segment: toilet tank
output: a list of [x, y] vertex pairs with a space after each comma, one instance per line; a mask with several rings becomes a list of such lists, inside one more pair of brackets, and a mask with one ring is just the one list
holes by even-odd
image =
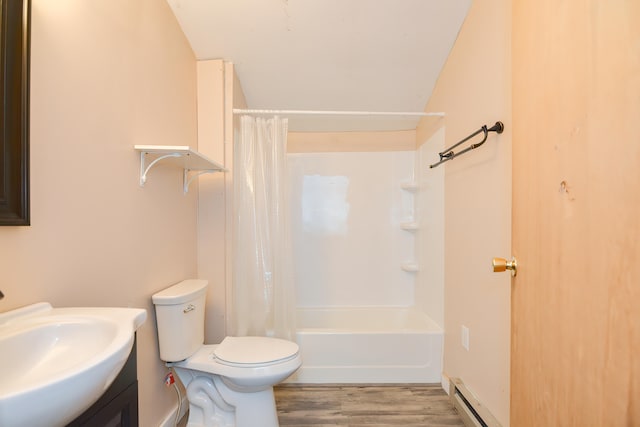
[[208, 280], [191, 279], [182, 281], [153, 295], [152, 300], [155, 307], [160, 355], [161, 360], [168, 362], [174, 362], [184, 360], [196, 352], [204, 344], [204, 328], [206, 292]]

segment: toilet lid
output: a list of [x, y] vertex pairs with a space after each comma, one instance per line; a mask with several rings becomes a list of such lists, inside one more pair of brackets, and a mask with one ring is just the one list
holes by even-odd
[[294, 356], [298, 353], [298, 346], [296, 343], [280, 339], [264, 337], [226, 337], [217, 347], [214, 351], [214, 355], [220, 361], [235, 364], [260, 364], [279, 361], [284, 359], [288, 359]]

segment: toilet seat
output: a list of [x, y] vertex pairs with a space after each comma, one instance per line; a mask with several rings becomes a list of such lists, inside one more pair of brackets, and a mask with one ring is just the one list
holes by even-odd
[[298, 356], [299, 346], [295, 343], [277, 338], [259, 337], [227, 337], [214, 349], [213, 354], [217, 362], [228, 366], [241, 367], [252, 367], [258, 365], [262, 366], [285, 362]]
[[[231, 378], [265, 378], [273, 375], [278, 376], [292, 368], [297, 369], [301, 363], [301, 357], [296, 343], [290, 343], [289, 350], [282, 350], [283, 346], [277, 343], [278, 339], [268, 338], [268, 342], [260, 344], [256, 348], [263, 351], [255, 351], [251, 344], [258, 344], [252, 340], [241, 339], [240, 346], [236, 346], [234, 341], [239, 337], [232, 337], [230, 348], [239, 352], [238, 348], [248, 348], [248, 352], [243, 358], [240, 354], [236, 357], [222, 352], [222, 356], [236, 361], [222, 360], [216, 356], [216, 350], [223, 344], [203, 345], [192, 355], [186, 359], [179, 362], [174, 362], [167, 365], [219, 375]], [[242, 361], [279, 358], [280, 359], [259, 363], [242, 363]], [[262, 346], [278, 348], [279, 352], [271, 353]], [[277, 340], [274, 344], [271, 340]], [[295, 353], [290, 354], [291, 350]]]

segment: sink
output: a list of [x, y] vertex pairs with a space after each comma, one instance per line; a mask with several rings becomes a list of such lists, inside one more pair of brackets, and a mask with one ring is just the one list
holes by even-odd
[[54, 308], [48, 303], [38, 303], [0, 314], [0, 427], [50, 427], [65, 426], [92, 405], [106, 391], [120, 371], [130, 354], [134, 341], [134, 333], [146, 318], [146, 310], [133, 308]]

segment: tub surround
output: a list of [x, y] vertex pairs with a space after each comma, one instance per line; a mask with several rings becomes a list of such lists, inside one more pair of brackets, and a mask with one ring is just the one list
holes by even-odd
[[402, 189], [402, 184], [413, 180], [414, 151], [391, 151], [393, 152], [313, 153], [288, 154], [290, 176], [293, 259], [298, 307], [373, 306], [410, 306], [414, 305], [415, 276], [402, 270], [401, 264], [415, 260], [415, 233], [401, 229], [402, 222], [412, 222], [414, 215], [414, 194]]
[[[442, 267], [436, 247], [442, 244], [442, 218], [435, 207], [443, 194], [442, 181], [422, 174], [414, 176], [414, 168], [419, 168], [424, 153], [413, 150], [404, 151], [290, 153], [291, 212], [297, 299], [297, 340], [301, 348], [304, 365], [289, 381], [303, 383], [385, 383], [422, 382], [439, 383], [441, 379], [443, 335], [442, 324]], [[317, 145], [323, 134], [308, 139]], [[422, 215], [418, 209], [425, 211], [435, 210], [434, 214]], [[335, 134], [324, 135], [331, 144]], [[435, 322], [428, 310], [438, 316]]]

